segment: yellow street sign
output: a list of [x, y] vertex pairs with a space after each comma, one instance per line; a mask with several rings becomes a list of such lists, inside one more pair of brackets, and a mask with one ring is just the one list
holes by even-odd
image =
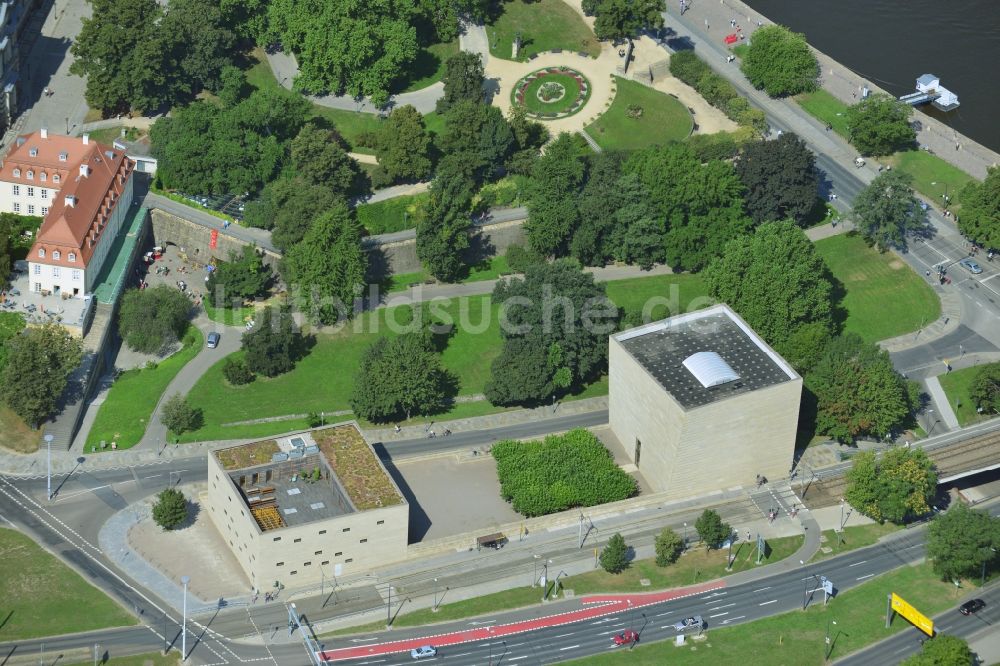
[[934, 633], [933, 624], [933, 620], [924, 615], [903, 599], [893, 592], [891, 595], [891, 608], [913, 624], [914, 626], [923, 631], [929, 636], [933, 637]]

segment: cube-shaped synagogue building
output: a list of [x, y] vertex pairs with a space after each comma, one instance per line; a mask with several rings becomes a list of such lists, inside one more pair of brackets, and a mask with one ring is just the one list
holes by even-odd
[[341, 576], [371, 571], [374, 567], [403, 560], [407, 555], [408, 503], [354, 422], [209, 452], [208, 512], [256, 590], [272, 589], [277, 583], [291, 588]]
[[609, 345], [609, 425], [631, 459], [654, 489], [681, 498], [754, 483], [758, 474], [772, 478], [785, 477], [792, 465], [802, 384], [802, 378], [726, 304], [670, 318], [612, 335]]

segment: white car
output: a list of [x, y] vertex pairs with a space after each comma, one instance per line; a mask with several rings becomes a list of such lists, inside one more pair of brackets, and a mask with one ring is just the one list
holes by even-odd
[[436, 656], [437, 652], [436, 648], [430, 645], [428, 645], [412, 649], [410, 653], [412, 659], [417, 660]]
[[702, 617], [698, 615], [686, 618], [674, 624], [674, 627], [677, 632], [684, 632], [693, 629], [702, 629], [704, 625]]

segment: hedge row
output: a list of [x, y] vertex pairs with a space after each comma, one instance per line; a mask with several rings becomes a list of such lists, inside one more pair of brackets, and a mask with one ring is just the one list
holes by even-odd
[[498, 443], [491, 449], [496, 462], [502, 497], [511, 503], [514, 510], [525, 516], [539, 516], [581, 506], [591, 506], [625, 499], [637, 493], [637, 482], [617, 466], [611, 455], [599, 440], [587, 430], [577, 429], [562, 435], [547, 436], [543, 441], [523, 442], [508, 439]]
[[764, 134], [769, 128], [763, 111], [752, 107], [746, 98], [741, 96], [728, 80], [712, 71], [710, 67], [692, 51], [680, 51], [673, 54], [670, 59], [670, 70], [672, 75], [691, 86], [709, 103], [722, 111], [732, 120], [740, 125], [750, 127], [760, 134]]

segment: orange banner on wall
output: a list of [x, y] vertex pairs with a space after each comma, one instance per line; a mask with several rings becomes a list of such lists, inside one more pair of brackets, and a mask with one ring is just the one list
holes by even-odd
[[210, 249], [216, 249], [218, 240], [219, 233], [217, 229], [212, 229], [210, 236]]

